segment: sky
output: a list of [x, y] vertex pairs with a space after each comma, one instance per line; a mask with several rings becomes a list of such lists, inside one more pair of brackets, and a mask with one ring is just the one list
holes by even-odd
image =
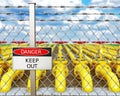
[[[34, 0], [34, 1], [36, 4], [36, 6], [71, 6], [73, 7], [66, 8], [68, 7], [62, 8], [57, 7], [47, 8], [40, 8], [36, 7], [36, 40], [39, 41], [43, 40], [46, 41], [50, 42], [55, 41], [61, 41], [59, 40], [65, 41], [69, 41], [69, 42], [81, 40], [82, 41], [90, 41], [88, 42], [101, 40], [102, 41], [120, 41], [120, 21], [115, 22], [114, 20], [120, 20], [120, 0], [58, 0]], [[25, 8], [5, 8], [1, 7], [0, 10], [0, 41], [4, 40], [8, 42], [10, 42], [16, 40], [23, 40], [29, 42], [29, 7]], [[33, 0], [3, 0], [0, 2], [0, 6], [29, 6], [29, 4], [28, 3], [33, 1]], [[114, 8], [101, 8], [97, 7], [93, 8], [89, 8], [88, 6], [114, 6]], [[83, 8], [74, 8], [73, 6], [86, 6]], [[109, 22], [103, 21], [95, 21], [97, 20], [113, 20]], [[91, 15], [82, 15], [85, 13], [89, 14]], [[109, 13], [113, 13], [113, 15], [107, 15]], [[4, 14], [6, 13], [13, 13], [11, 14]], [[101, 15], [101, 13], [104, 13], [105, 15]], [[19, 14], [23, 12], [25, 14]], [[44, 13], [50, 13], [48, 14], [42, 14]], [[41, 19], [46, 21], [40, 21]], [[20, 20], [26, 20], [24, 21], [18, 21]], [[50, 20], [56, 20], [54, 21], [48, 21]], [[55, 13], [60, 13], [56, 15], [55, 14]], [[83, 21], [78, 21], [80, 20], [85, 20]], [[1, 20], [5, 20], [6, 21], [1, 21]], [[73, 15], [71, 14], [74, 13]]]

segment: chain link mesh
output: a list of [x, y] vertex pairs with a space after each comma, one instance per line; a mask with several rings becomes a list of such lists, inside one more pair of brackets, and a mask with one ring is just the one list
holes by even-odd
[[[37, 70], [36, 73], [39, 76], [36, 76], [36, 82], [39, 82], [37, 86], [37, 95], [91, 95], [120, 95], [120, 61], [120, 27], [119, 29], [120, 21], [120, 15], [119, 11], [120, 7], [108, 6], [36, 6], [36, 47], [52, 47], [52, 57], [53, 59], [52, 70]], [[0, 6], [0, 50], [0, 78], [1, 82], [0, 87], [0, 95], [11, 95], [15, 96], [22, 95], [31, 95], [28, 91], [29, 71], [19, 70], [12, 70], [12, 48], [17, 47], [29, 47], [29, 13], [28, 6]]]

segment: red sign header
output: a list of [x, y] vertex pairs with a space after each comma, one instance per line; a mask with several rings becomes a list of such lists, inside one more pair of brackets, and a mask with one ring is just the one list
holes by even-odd
[[36, 56], [45, 55], [49, 54], [49, 50], [42, 48], [16, 48], [18, 49], [14, 49], [13, 52], [14, 54], [22, 56]]

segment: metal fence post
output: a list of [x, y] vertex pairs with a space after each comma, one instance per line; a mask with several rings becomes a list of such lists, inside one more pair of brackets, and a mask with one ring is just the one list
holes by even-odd
[[[36, 31], [35, 16], [35, 7], [36, 3], [29, 3], [30, 7], [29, 6], [29, 11], [30, 17], [29, 15], [30, 19], [30, 47], [37, 47], [35, 46], [36, 44], [35, 45], [36, 40], [36, 33], [35, 35]], [[36, 96], [36, 71], [35, 70], [31, 70], [30, 72], [31, 86], [31, 96]]]

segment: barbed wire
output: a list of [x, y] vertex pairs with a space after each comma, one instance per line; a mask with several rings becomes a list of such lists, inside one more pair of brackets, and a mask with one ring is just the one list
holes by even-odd
[[120, 6], [38, 6], [40, 5], [36, 6], [36, 8], [120, 8]]
[[[59, 19], [61, 20], [51, 19], [38, 19], [35, 21], [46, 22], [55, 22], [59, 21], [58, 22], [62, 21], [73, 22], [71, 21], [75, 22], [74, 21], [78, 22], [83, 21], [90, 21], [103, 22], [101, 21], [107, 22], [111, 21], [120, 22], [120, 19], [112, 20], [106, 19], [102, 20], [98, 19], [94, 20], [86, 20], [80, 19], [76, 20], [68, 19]], [[16, 19], [18, 20], [12, 19], [0, 19], [0, 21], [30, 21], [27, 19]]]
[[[69, 13], [71, 12], [68, 13], [62, 12], [63, 13], [59, 12], [37, 12], [36, 15], [61, 15], [65, 14], [70, 15], [120, 15], [120, 13], [111, 13], [113, 12], [105, 13], [84, 13], [86, 12], [82, 13], [73, 12]], [[18, 15], [29, 15], [29, 12], [18, 12], [20, 13], [16, 12], [1, 12], [0, 14], [11, 15], [15, 14]]]
[[[37, 5], [36, 8], [120, 8], [120, 6], [45, 6]], [[0, 6], [0, 8], [28, 8], [30, 6]]]
[[28, 8], [30, 6], [0, 6], [0, 8]]
[[[78, 12], [74, 12], [70, 11], [72, 12], [67, 12], [63, 10], [62, 12], [56, 11], [49, 12], [47, 11], [42, 11], [44, 12], [40, 11], [40, 12], [36, 10], [36, 16], [40, 15], [45, 16], [50, 15], [48, 16], [53, 16], [62, 15], [60, 16], [65, 15], [72, 15], [70, 16], [74, 15], [78, 16], [79, 15], [87, 15], [85, 16], [92, 15], [102, 15], [100, 16], [111, 15], [111, 16], [118, 15], [119, 17], [120, 13], [120, 12], [106, 12], [94, 13], [80, 12], [82, 13]], [[36, 8], [49, 8], [47, 9], [52, 8], [120, 8], [120, 6], [115, 7], [117, 6], [36, 6]], [[56, 21], [69, 21], [67, 22], [76, 21], [107, 21], [105, 22], [110, 21], [120, 21], [120, 19], [113, 19], [115, 20], [111, 19], [113, 20], [109, 19], [107, 19], [101, 20], [103, 19], [99, 20], [101, 19], [93, 20], [89, 20], [85, 19], [87, 20], [79, 19], [75, 20], [69, 19], [65, 20], [67, 19], [57, 19], [59, 20], [53, 19], [40, 19], [42, 18], [38, 19], [37, 17], [36, 21], [40, 21], [43, 22], [47, 21], [51, 22]], [[11, 12], [0, 12], [0, 15], [7, 15], [5, 16], [14, 15], [29, 16], [29, 11], [17, 11], [13, 12], [9, 11]], [[9, 19], [5, 17], [0, 17], [0, 21], [27, 21], [30, 19], [20, 18], [21, 19], [17, 18], [11, 19], [9, 17]], [[30, 6], [0, 6], [0, 8], [16, 8], [20, 9], [23, 8], [27, 8]]]

